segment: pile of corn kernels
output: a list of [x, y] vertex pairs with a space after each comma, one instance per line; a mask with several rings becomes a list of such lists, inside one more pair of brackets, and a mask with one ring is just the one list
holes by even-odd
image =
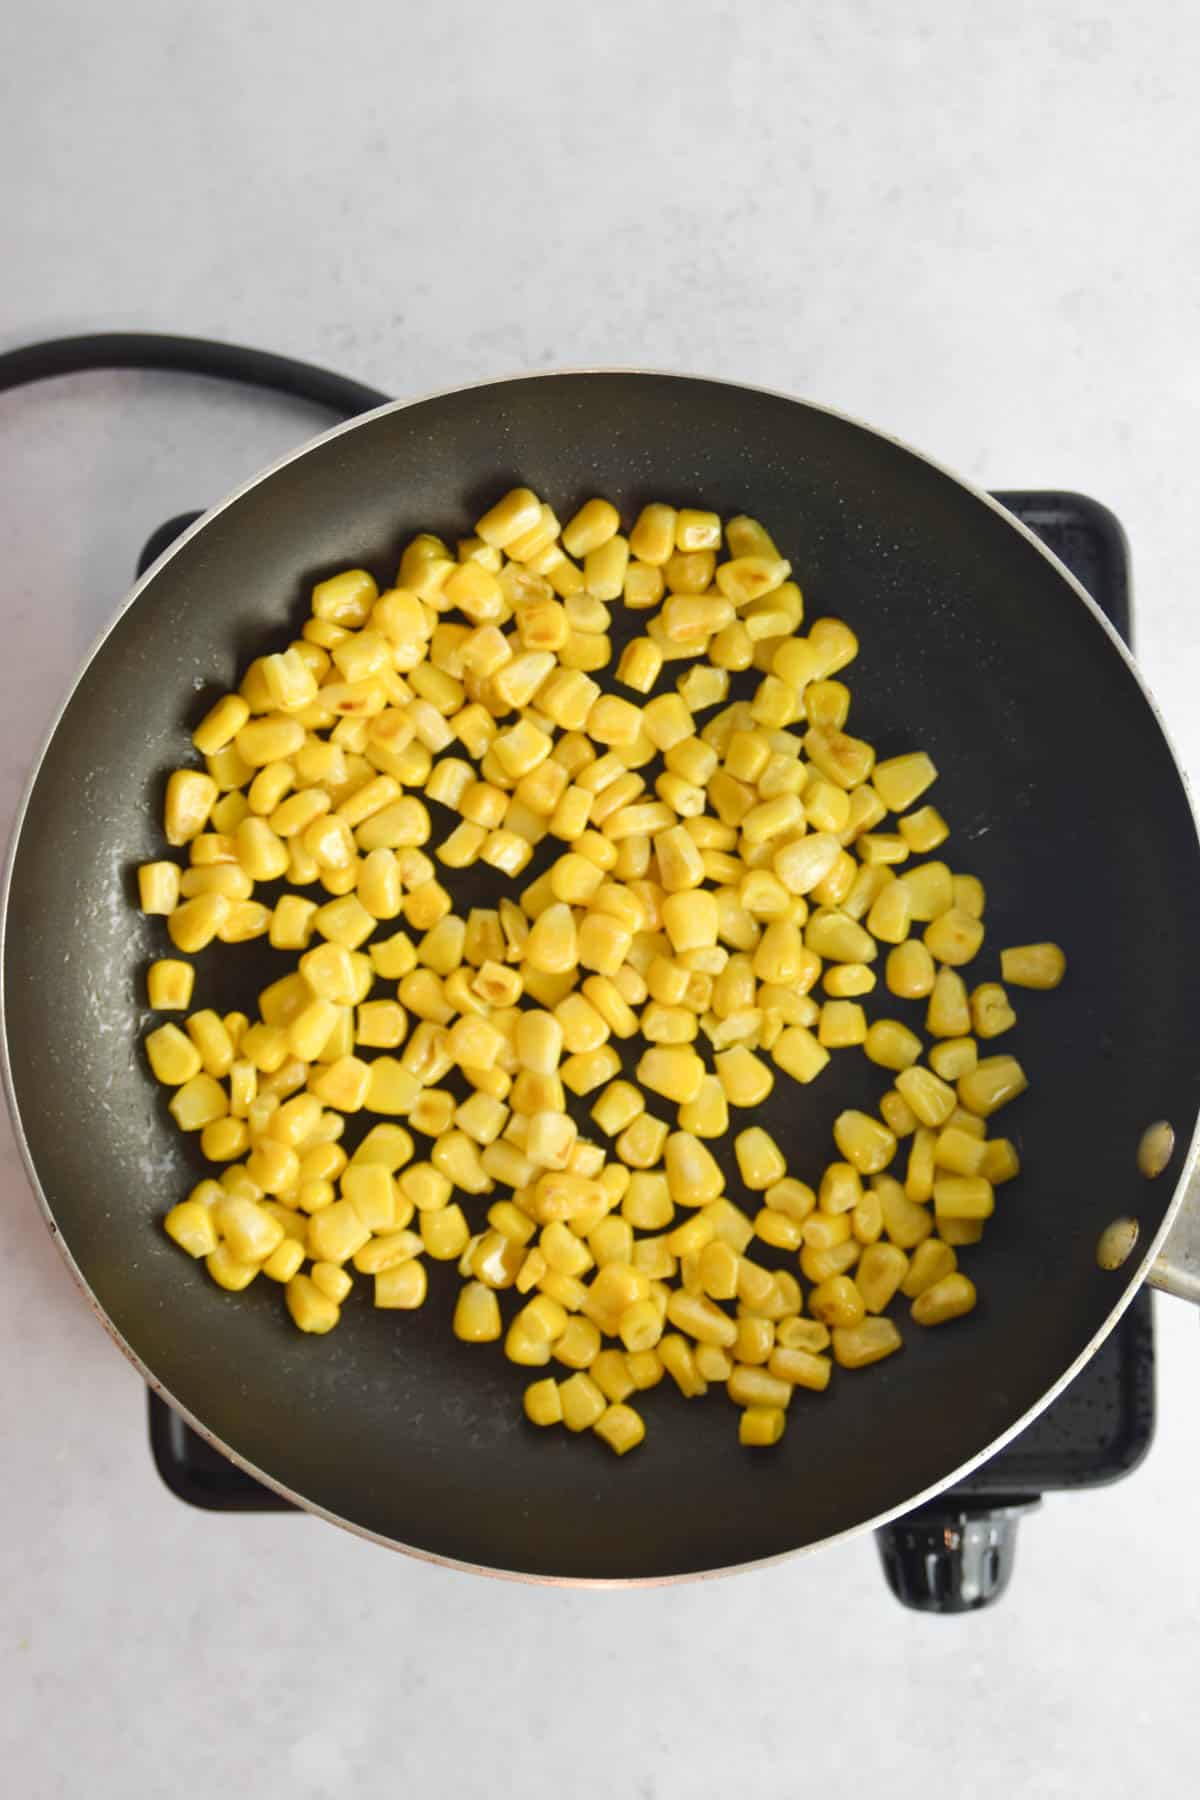
[[[979, 1049], [1016, 1023], [1006, 986], [1056, 987], [1066, 960], [1052, 943], [1005, 949], [1000, 975], [969, 990], [961, 971], [984, 946], [984, 889], [936, 857], [949, 828], [924, 796], [937, 771], [922, 751], [883, 760], [847, 729], [855, 633], [833, 617], [810, 624], [788, 563], [756, 520], [658, 504], [643, 508], [627, 538], [609, 501], [590, 499], [564, 528], [532, 491], [514, 489], [453, 549], [427, 533], [408, 544], [392, 589], [355, 568], [318, 584], [299, 639], [256, 660], [192, 733], [203, 766], [177, 769], [166, 784], [165, 837], [188, 856], [139, 868], [141, 910], [163, 916], [175, 952], [148, 968], [149, 1007], [189, 1015], [149, 1031], [145, 1049], [177, 1123], [219, 1170], [166, 1213], [165, 1229], [226, 1290], [275, 1281], [302, 1332], [329, 1332], [360, 1274], [380, 1308], [417, 1309], [427, 1297], [427, 1260], [458, 1265], [454, 1333], [467, 1343], [499, 1342], [516, 1365], [567, 1372], [535, 1378], [523, 1401], [531, 1422], [593, 1431], [621, 1454], [645, 1437], [633, 1397], [668, 1377], [689, 1399], [721, 1385], [739, 1410], [741, 1443], [768, 1446], [781, 1438], [794, 1394], [893, 1354], [903, 1341], [889, 1310], [903, 1297], [917, 1326], [940, 1325], [973, 1309], [976, 1288], [957, 1265], [1020, 1165], [1011, 1141], [987, 1136], [989, 1117], [1027, 1086], [1018, 1060]], [[789, 1149], [746, 1119], [778, 1082], [813, 1083], [837, 1053], [856, 1047], [895, 1078], [877, 1111], [844, 1110], [833, 1127], [837, 1154], [812, 1187], [789, 1171]], [[295, 962], [245, 1013], [190, 1012], [198, 951], [263, 938]], [[898, 1001], [924, 1003], [923, 1028], [863, 1011], [879, 980]], [[607, 691], [613, 606], [644, 615], [644, 630], [624, 644]], [[455, 889], [489, 870], [499, 892], [493, 905], [457, 908]]]

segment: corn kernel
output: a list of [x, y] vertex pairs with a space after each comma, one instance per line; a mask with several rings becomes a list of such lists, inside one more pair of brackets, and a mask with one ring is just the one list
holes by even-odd
[[973, 1310], [976, 1303], [976, 1290], [969, 1278], [957, 1271], [944, 1276], [922, 1291], [913, 1301], [912, 1316], [916, 1323], [929, 1327], [961, 1317]]
[[152, 1010], [184, 1010], [190, 1002], [194, 984], [194, 970], [191, 964], [171, 959], [161, 959], [152, 963], [147, 971], [147, 1001]]
[[962, 1106], [985, 1119], [1027, 1089], [1028, 1080], [1019, 1062], [1010, 1055], [982, 1059], [973, 1070], [961, 1078], [957, 1085], [958, 1098]]
[[1060, 985], [1066, 971], [1066, 958], [1060, 947], [1052, 943], [1041, 943], [1009, 948], [1001, 952], [1001, 971], [1004, 982], [1010, 985], [1038, 989], [1052, 989]]

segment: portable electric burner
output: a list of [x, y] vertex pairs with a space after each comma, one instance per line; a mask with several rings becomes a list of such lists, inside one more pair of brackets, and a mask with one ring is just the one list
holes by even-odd
[[[902, 1604], [925, 1612], [954, 1613], [986, 1606], [1003, 1592], [1012, 1574], [1018, 1519], [1049, 1493], [1105, 1485], [1131, 1472], [1146, 1454], [1154, 1429], [1154, 1352], [1150, 1294], [1143, 1288], [1095, 1356], [1059, 1398], [1001, 1452], [950, 1491], [876, 1532], [887, 1583]], [[1018, 490], [995, 497], [1042, 539], [1082, 583], [1127, 643], [1133, 645], [1128, 549], [1120, 524], [1107, 509], [1082, 495]], [[151, 1453], [164, 1482], [177, 1497], [191, 1505], [215, 1511], [292, 1511], [290, 1504], [215, 1451], [153, 1393], [148, 1394]], [[139, 562], [139, 576], [199, 514], [187, 514], [166, 522], [149, 538]]]

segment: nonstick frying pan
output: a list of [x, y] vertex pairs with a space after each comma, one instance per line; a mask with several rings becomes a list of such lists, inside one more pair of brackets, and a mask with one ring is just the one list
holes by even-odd
[[[144, 577], [94, 652], [55, 725], [29, 789], [10, 864], [2, 957], [8, 1084], [20, 1141], [49, 1223], [95, 1309], [150, 1383], [220, 1448], [291, 1499], [373, 1538], [455, 1564], [540, 1578], [615, 1581], [678, 1578], [768, 1559], [902, 1512], [993, 1451], [1054, 1396], [1111, 1327], [1156, 1256], [1191, 1162], [1200, 1091], [1200, 864], [1196, 828], [1179, 770], [1133, 664], [1076, 582], [1020, 525], [984, 496], [900, 444], [839, 415], [766, 392], [697, 379], [632, 373], [580, 373], [516, 379], [383, 408], [321, 437], [243, 488], [181, 538]], [[1069, 978], [1057, 993], [1018, 993], [1017, 1049], [1033, 1085], [1002, 1121], [1020, 1143], [1026, 1173], [1003, 1191], [984, 1244], [963, 1254], [982, 1296], [973, 1316], [937, 1331], [903, 1325], [904, 1353], [859, 1374], [837, 1371], [828, 1395], [796, 1394], [784, 1442], [770, 1454], [738, 1448], [734, 1410], [720, 1397], [688, 1404], [665, 1385], [644, 1397], [648, 1442], [619, 1463], [599, 1442], [530, 1428], [519, 1409], [526, 1372], [449, 1334], [456, 1277], [445, 1269], [419, 1314], [379, 1314], [357, 1295], [330, 1337], [307, 1339], [290, 1328], [273, 1285], [224, 1296], [165, 1239], [158, 1222], [202, 1166], [173, 1128], [140, 1053], [145, 963], [162, 949], [161, 925], [131, 910], [133, 867], [157, 854], [164, 774], [186, 756], [186, 731], [246, 662], [297, 622], [314, 579], [358, 563], [391, 580], [402, 544], [419, 528], [461, 534], [484, 506], [517, 481], [546, 495], [563, 518], [589, 494], [609, 494], [628, 516], [649, 497], [752, 513], [769, 523], [804, 590], [808, 618], [841, 615], [860, 633], [852, 723], [886, 755], [922, 746], [943, 772], [934, 796], [953, 826], [950, 861], [983, 879], [989, 895], [987, 969], [1000, 946], [1050, 937], [1068, 948]], [[811, 1089], [780, 1079], [759, 1117], [786, 1147], [794, 1173], [813, 1179], [831, 1154], [831, 1121], [843, 1106], [874, 1104], [889, 1080], [859, 1055], [845, 1052]], [[227, 1009], [285, 968], [284, 957], [250, 944], [200, 958], [197, 999]], [[1145, 1126], [1163, 1118], [1175, 1127], [1174, 1157], [1158, 1182], [1139, 1175], [1135, 1152]], [[1140, 1222], [1138, 1248], [1118, 1273], [1097, 1266], [1097, 1239], [1119, 1214]], [[460, 908], [500, 890], [460, 877]], [[872, 1011], [920, 1015], [884, 994]]]

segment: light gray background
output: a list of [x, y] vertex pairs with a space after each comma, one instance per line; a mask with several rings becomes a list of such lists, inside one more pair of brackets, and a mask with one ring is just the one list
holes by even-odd
[[[716, 374], [793, 391], [862, 415], [989, 485], [1063, 484], [1094, 493], [1120, 512], [1135, 546], [1140, 655], [1189, 766], [1200, 765], [1197, 446], [1196, 8], [1164, 0], [1140, 10], [1047, 2], [668, 5], [299, 4], [39, 1], [10, 8], [0, 74], [0, 343], [113, 326], [213, 334], [323, 360], [400, 394], [551, 364], [635, 364]], [[1197, 1622], [1200, 1333], [1183, 1307], [1159, 1306], [1160, 1429], [1148, 1465], [1111, 1491], [1055, 1501], [1025, 1527], [1015, 1588], [994, 1614], [956, 1622], [906, 1616], [886, 1595], [870, 1541], [717, 1584], [623, 1595], [496, 1585], [388, 1555], [308, 1519], [205, 1517], [161, 1490], [147, 1454], [141, 1386], [87, 1313], [36, 1218], [5, 1124], [0, 1167], [0, 1766], [20, 1796], [392, 1794], [690, 1797], [740, 1788], [779, 1797], [813, 1786], [998, 1797], [1191, 1792]], [[168, 376], [95, 375], [0, 398], [0, 808], [6, 825], [48, 716], [92, 637], [120, 598], [143, 535], [166, 514], [208, 502], [327, 421], [304, 407]], [[1119, 840], [1096, 844], [1096, 895]]]

